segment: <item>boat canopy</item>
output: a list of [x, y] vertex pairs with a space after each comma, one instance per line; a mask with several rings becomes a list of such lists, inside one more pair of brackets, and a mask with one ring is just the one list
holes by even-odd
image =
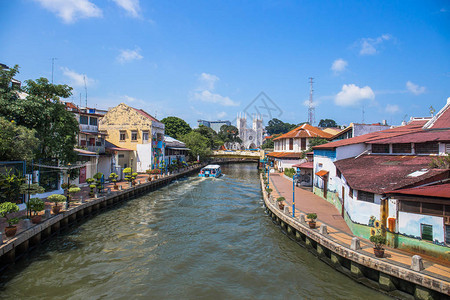
[[221, 167], [218, 165], [208, 165], [203, 168], [204, 169], [218, 169]]

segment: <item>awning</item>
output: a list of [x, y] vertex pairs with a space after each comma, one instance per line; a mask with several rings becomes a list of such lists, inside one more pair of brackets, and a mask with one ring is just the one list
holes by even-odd
[[164, 147], [167, 149], [180, 150], [191, 150], [188, 148], [183, 147], [185, 148], [182, 147], [181, 148], [179, 147], [167, 147], [168, 146]]
[[74, 151], [79, 153], [78, 154], [78, 155], [83, 156], [97, 156], [97, 153], [96, 152], [92, 152], [87, 150], [79, 149], [75, 148]]
[[319, 176], [320, 177], [324, 177], [328, 176], [328, 174], [329, 172], [325, 170], [321, 170], [315, 173], [315, 174]]

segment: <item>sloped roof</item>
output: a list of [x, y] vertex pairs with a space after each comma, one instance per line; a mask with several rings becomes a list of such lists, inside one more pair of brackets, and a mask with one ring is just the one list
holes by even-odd
[[313, 161], [309, 161], [311, 162], [306, 162], [299, 164], [292, 165], [292, 167], [296, 167], [304, 169], [313, 169]]
[[446, 198], [450, 199], [450, 183], [445, 183], [447, 184], [440, 184], [428, 186], [409, 188], [392, 191], [393, 194], [400, 194], [409, 195], [420, 196], [431, 197]]
[[272, 152], [265, 155], [276, 158], [299, 158], [303, 155], [301, 153], [291, 152]]
[[366, 142], [369, 144], [381, 144], [404, 143], [409, 143], [413, 142], [416, 143], [420, 143], [438, 141], [443, 142], [450, 141], [450, 130], [435, 130], [431, 131], [420, 131], [411, 133], [407, 133], [403, 135], [385, 138], [383, 139], [379, 139]]
[[436, 114], [437, 115], [424, 125], [424, 129], [434, 129], [445, 128], [450, 129], [450, 98], [449, 98], [446, 105]]
[[161, 122], [143, 110], [141, 109], [137, 109], [133, 107], [132, 107], [133, 109], [142, 115], [151, 120], [157, 122]]
[[409, 156], [393, 155], [388, 156], [382, 155], [363, 155], [356, 158], [350, 158], [337, 161], [333, 164], [338, 168], [345, 178], [348, 184], [354, 189], [366, 191], [378, 194], [382, 194], [387, 192], [406, 187], [441, 174], [447, 173], [447, 178], [450, 170], [438, 169], [429, 169], [428, 165], [432, 161], [432, 156], [417, 156], [407, 155]]
[[105, 148], [109, 150], [116, 151], [133, 151], [133, 150], [125, 148], [123, 148], [119, 147], [112, 143], [106, 140], [105, 141]]
[[274, 139], [275, 140], [283, 139], [288, 138], [303, 138], [303, 137], [307, 138], [318, 137], [325, 138], [327, 139], [332, 137], [333, 135], [329, 133], [327, 133], [318, 128], [305, 123], [298, 127], [292, 130], [287, 133], [280, 136]]
[[412, 121], [407, 125], [385, 130], [369, 133], [364, 135], [358, 136], [352, 138], [341, 140], [336, 141], [321, 145], [315, 146], [313, 148], [314, 150], [325, 149], [334, 149], [338, 147], [343, 146], [361, 143], [366, 143], [371, 142], [382, 139], [404, 135], [410, 133], [422, 131], [422, 127], [428, 120], [422, 120], [420, 121]]

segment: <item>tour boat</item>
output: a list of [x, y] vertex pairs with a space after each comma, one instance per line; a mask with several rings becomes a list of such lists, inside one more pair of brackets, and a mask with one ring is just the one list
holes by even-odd
[[202, 168], [199, 174], [199, 177], [212, 177], [219, 178], [217, 177], [221, 176], [221, 169], [219, 165], [207, 165], [206, 167]]

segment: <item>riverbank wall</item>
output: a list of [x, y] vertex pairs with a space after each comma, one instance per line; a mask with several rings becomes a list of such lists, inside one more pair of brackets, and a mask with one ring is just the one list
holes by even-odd
[[[96, 198], [87, 199], [84, 203], [70, 208], [56, 215], [52, 215], [39, 224], [30, 226], [29, 228], [21, 232], [12, 238], [0, 243], [0, 271], [7, 267], [26, 255], [30, 251], [37, 247], [43, 242], [48, 240], [65, 230], [83, 222], [87, 219], [131, 199], [158, 189], [169, 184], [178, 179], [198, 172], [198, 171], [207, 164], [202, 164], [198, 166], [186, 168], [181, 172], [143, 183], [122, 190], [114, 191], [110, 191]], [[215, 162], [215, 163], [224, 164], [230, 162], [226, 161]]]
[[305, 221], [305, 215], [301, 215], [297, 218], [293, 218], [291, 213], [288, 213], [279, 209], [274, 200], [270, 198], [266, 191], [262, 175], [260, 175], [261, 187], [263, 195], [266, 212], [269, 216], [289, 237], [308, 249], [313, 254], [330, 266], [352, 278], [358, 282], [370, 287], [381, 291], [396, 298], [435, 299], [447, 299], [450, 295], [450, 282], [424, 274], [419, 271], [416, 271], [392, 264], [359, 251], [358, 246], [359, 242], [355, 241], [355, 247], [351, 246], [350, 248], [340, 244], [327, 236], [327, 230], [326, 226], [321, 226], [321, 228], [311, 229]]

